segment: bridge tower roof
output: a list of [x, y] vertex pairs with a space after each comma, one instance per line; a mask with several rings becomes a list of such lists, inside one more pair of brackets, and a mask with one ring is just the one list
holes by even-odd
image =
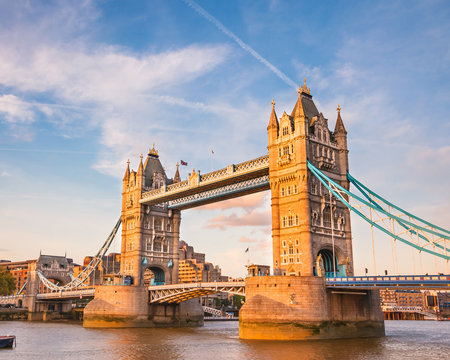
[[304, 85], [301, 86], [298, 92], [299, 96], [297, 101], [292, 111], [291, 116], [293, 118], [305, 116], [304, 117], [310, 120], [315, 116], [320, 115], [314, 103], [310, 90], [306, 85], [306, 79], [304, 79]]
[[159, 156], [157, 150], [156, 150], [154, 145], [153, 144], [153, 148], [149, 150], [149, 152], [146, 160], [144, 164], [144, 168], [145, 180], [146, 186], [150, 186], [154, 175], [155, 173], [159, 173], [163, 175], [167, 181], [167, 175], [166, 177], [165, 171], [159, 159]]

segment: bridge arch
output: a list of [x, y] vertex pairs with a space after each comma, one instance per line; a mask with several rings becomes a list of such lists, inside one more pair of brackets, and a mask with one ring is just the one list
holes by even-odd
[[333, 246], [331, 245], [324, 246], [317, 252], [315, 270], [315, 275], [319, 275], [320, 270], [319, 267], [322, 267], [322, 276], [329, 277], [343, 277], [347, 276], [346, 271], [346, 260], [343, 252], [339, 247], [335, 246], [334, 249], [334, 261], [333, 258]]
[[143, 284], [146, 286], [163, 285], [170, 280], [167, 275], [168, 271], [161, 266], [153, 265], [149, 265], [151, 266], [147, 266], [143, 273]]

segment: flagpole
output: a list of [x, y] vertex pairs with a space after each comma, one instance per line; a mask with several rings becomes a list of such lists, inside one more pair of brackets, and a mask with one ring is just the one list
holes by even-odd
[[213, 156], [214, 152], [212, 148], [211, 149], [211, 173], [213, 170]]

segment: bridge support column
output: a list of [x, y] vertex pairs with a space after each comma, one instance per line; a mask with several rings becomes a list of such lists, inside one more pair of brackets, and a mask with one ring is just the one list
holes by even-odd
[[178, 304], [149, 304], [148, 292], [148, 288], [144, 286], [97, 286], [95, 289], [95, 298], [85, 307], [83, 317], [83, 326], [93, 328], [106, 327], [110, 328], [119, 327], [158, 327], [199, 326], [203, 326], [203, 310], [197, 298], [195, 299]]
[[375, 290], [354, 290], [350, 291], [326, 289], [324, 277], [302, 276], [272, 276], [268, 277], [251, 277], [246, 279], [246, 301], [240, 311], [239, 318], [239, 337], [245, 339], [286, 340], [327, 339], [338, 338], [375, 337], [384, 336], [384, 320], [379, 301], [379, 292]]

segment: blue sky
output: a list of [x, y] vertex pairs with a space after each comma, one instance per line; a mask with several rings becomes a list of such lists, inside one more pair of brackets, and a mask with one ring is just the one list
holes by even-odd
[[[189, 161], [189, 168], [182, 168], [182, 178], [195, 167], [205, 173], [211, 169], [210, 148], [214, 148], [214, 169], [266, 154], [267, 141], [266, 127], [274, 97], [278, 115], [293, 108], [297, 95], [295, 87], [306, 77], [317, 105], [334, 127], [337, 103], [342, 106], [342, 116], [349, 135], [351, 173], [393, 202], [444, 227], [450, 228], [450, 119], [450, 41], [450, 5], [448, 1], [346, 1], [324, 2], [298, 1], [126, 1], [0, 1], [0, 258], [16, 260], [36, 258], [41, 250], [49, 254], [67, 254], [77, 261], [97, 250], [121, 213], [121, 180], [128, 157], [136, 170], [139, 156], [155, 143], [169, 176], [173, 176], [177, 160]], [[261, 194], [204, 208], [188, 210], [182, 213], [182, 238], [223, 268], [224, 273], [236, 276], [244, 274], [247, 258], [243, 251], [250, 246], [250, 261], [272, 264], [268, 194]], [[366, 267], [373, 269], [369, 228], [353, 217], [355, 270], [360, 273]], [[377, 269], [392, 270], [391, 241], [376, 235]], [[412, 273], [412, 256], [410, 250], [398, 244], [400, 272]], [[423, 255], [424, 272], [446, 271], [445, 263]], [[414, 258], [419, 273], [419, 256]], [[113, 246], [120, 250], [119, 238]]]

